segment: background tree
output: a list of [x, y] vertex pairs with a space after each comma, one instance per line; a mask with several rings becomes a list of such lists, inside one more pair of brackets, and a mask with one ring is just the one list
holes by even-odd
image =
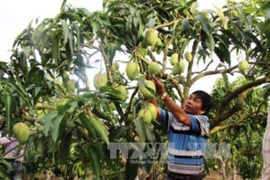
[[[187, 98], [194, 83], [202, 80], [207, 76], [219, 74], [223, 77], [224, 87], [222, 93], [218, 88], [213, 89], [214, 107], [211, 113], [211, 127], [214, 139], [218, 141], [218, 131], [230, 128], [234, 133], [245, 134], [244, 129], [238, 131], [230, 124], [246, 122], [245, 130], [251, 130], [253, 126], [248, 120], [251, 116], [239, 116], [248, 108], [255, 108], [247, 103], [249, 97], [253, 97], [253, 88], [265, 86], [261, 95], [265, 98], [258, 98], [255, 102], [263, 105], [257, 108], [256, 119], [263, 112], [269, 95], [269, 40], [268, 31], [269, 19], [268, 14], [269, 4], [255, 0], [238, 3], [231, 1], [221, 9], [216, 7], [216, 11], [197, 11], [197, 1], [156, 1], [152, 0], [142, 1], [138, 0], [104, 1], [104, 10], [91, 13], [86, 9], [69, 7], [64, 0], [60, 12], [53, 18], [48, 18], [40, 22], [31, 22], [27, 28], [17, 36], [14, 42], [12, 54], [9, 63], [1, 63], [1, 84], [2, 127], [11, 135], [13, 125], [17, 122], [23, 121], [29, 126], [32, 133], [29, 139], [26, 154], [28, 174], [50, 170], [61, 173], [66, 179], [72, 179], [76, 176], [85, 178], [90, 175], [98, 179], [117, 177], [131, 179], [137, 175], [137, 170], [143, 164], [132, 164], [119, 156], [115, 159], [110, 158], [107, 144], [114, 142], [146, 142], [150, 143], [166, 141], [166, 133], [162, 131], [158, 122], [154, 121], [148, 123], [138, 114], [145, 105], [147, 98], [141, 91], [143, 87], [148, 87], [144, 77], [150, 64], [157, 62], [160, 69], [159, 77], [165, 84], [171, 97], [181, 103]], [[95, 88], [90, 86], [88, 73], [95, 68], [95, 63], [101, 63], [100, 71], [94, 82]], [[240, 75], [246, 79], [239, 84], [232, 86], [228, 80], [230, 75]], [[138, 76], [130, 78], [125, 68], [130, 62], [137, 64], [131, 70]], [[117, 61], [117, 56], [120, 52], [125, 54], [126, 61]], [[153, 172], [152, 164], [146, 166], [147, 173]], [[150, 96], [156, 96], [155, 91], [148, 88]], [[233, 136], [225, 142], [236, 142]], [[150, 38], [147, 34], [149, 28], [153, 32]], [[173, 54], [177, 54], [174, 64], [172, 60]], [[203, 64], [204, 68], [198, 68], [197, 64]], [[241, 170], [240, 159], [237, 167]], [[238, 65], [244, 59], [244, 64]], [[248, 143], [246, 139], [240, 142]], [[242, 118], [236, 120], [237, 115]], [[97, 55], [102, 58], [97, 59]]]

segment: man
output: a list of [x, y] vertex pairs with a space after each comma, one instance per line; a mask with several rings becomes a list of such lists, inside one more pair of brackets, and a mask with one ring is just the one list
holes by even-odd
[[163, 101], [166, 106], [168, 111], [161, 109], [158, 105], [156, 100], [151, 100], [152, 103], [158, 107], [158, 117], [161, 121], [163, 126], [168, 130], [169, 139], [168, 152], [168, 159], [167, 163], [168, 171], [167, 180], [179, 179], [197, 180], [201, 180], [205, 177], [204, 170], [204, 156], [208, 135], [209, 137], [209, 121], [206, 115], [209, 111], [211, 106], [211, 96], [203, 91], [194, 91], [186, 101], [183, 108], [174, 102], [169, 96], [166, 92], [165, 88], [161, 81], [157, 77], [153, 77], [153, 81], [155, 84], [157, 93]]
[[9, 176], [11, 176], [13, 180], [18, 180], [22, 178], [23, 168], [22, 163], [24, 158], [23, 157], [24, 150], [25, 146], [20, 146], [19, 142], [14, 138], [10, 137], [2, 137], [1, 131], [0, 133], [0, 145], [4, 145], [5, 147], [5, 154], [4, 158], [12, 161], [11, 166], [12, 164], [13, 171], [8, 171]]

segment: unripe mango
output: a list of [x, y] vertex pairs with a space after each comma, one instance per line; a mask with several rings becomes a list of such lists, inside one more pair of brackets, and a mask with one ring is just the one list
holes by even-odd
[[233, 17], [237, 17], [238, 16], [238, 12], [236, 10], [232, 10], [230, 13], [231, 16]]
[[69, 78], [68, 77], [68, 75], [67, 71], [64, 70], [62, 74], [62, 78], [65, 79]]
[[114, 103], [112, 102], [111, 101], [108, 105], [108, 108], [112, 111], [116, 110], [116, 107]]
[[170, 62], [172, 66], [173, 64], [173, 66], [177, 64], [178, 62], [178, 56], [180, 56], [176, 53], [175, 53], [171, 55]]
[[150, 123], [151, 123], [152, 120], [152, 116], [150, 111], [146, 109], [141, 109], [138, 114], [138, 116], [144, 120], [145, 122]]
[[177, 65], [178, 70], [179, 74], [183, 73], [184, 71], [186, 66], [184, 61], [182, 60], [181, 59]]
[[183, 73], [185, 69], [185, 62], [182, 60], [180, 60], [177, 64], [173, 66], [172, 74], [175, 75], [177, 75]]
[[126, 100], [128, 97], [128, 93], [125, 87], [121, 85], [120, 85], [115, 88], [121, 92], [119, 95], [119, 98], [124, 101], [126, 101]]
[[101, 72], [97, 74], [94, 76], [94, 86], [96, 89], [100, 89], [102, 87], [107, 85], [107, 80], [108, 82], [107, 77], [108, 76], [104, 73], [101, 73]]
[[173, 75], [178, 75], [179, 74], [179, 70], [177, 66], [177, 65], [176, 63], [173, 67], [172, 72]]
[[149, 64], [148, 67], [148, 71], [150, 75], [156, 75], [160, 73], [161, 71], [161, 70], [158, 63], [157, 62], [153, 62]]
[[20, 122], [16, 123], [13, 127], [13, 133], [15, 137], [20, 144], [24, 144], [28, 139], [30, 134], [28, 126], [24, 123], [23, 122]]
[[147, 87], [153, 90], [153, 92], [156, 92], [155, 84], [151, 81], [149, 80], [145, 80], [146, 87], [145, 87], [143, 84], [139, 83], [139, 89], [142, 95], [147, 99], [154, 99], [155, 97], [155, 95], [146, 88]]
[[75, 84], [74, 81], [70, 80], [67, 81], [67, 86], [69, 90], [74, 91], [76, 87], [75, 88]]
[[140, 67], [139, 67], [138, 63], [134, 62], [129, 62], [127, 65], [126, 69], [126, 73], [127, 77], [131, 80], [134, 80], [138, 75], [140, 71]]
[[147, 45], [151, 46], [155, 45], [158, 40], [158, 33], [153, 29], [148, 29], [146, 32], [146, 36], [145, 34]]
[[145, 104], [145, 108], [151, 113], [152, 119], [153, 120], [155, 121], [157, 117], [157, 109], [155, 105], [151, 103], [147, 102]]
[[112, 64], [112, 70], [117, 71], [119, 68], [119, 63], [115, 62]]
[[242, 73], [244, 74], [247, 69], [249, 64], [247, 60], [242, 60], [238, 65], [238, 70]]
[[187, 61], [190, 62], [191, 62], [193, 57], [191, 53], [192, 52], [185, 52], [184, 56]]
[[155, 45], [159, 47], [162, 47], [163, 45], [162, 40], [159, 38], [158, 37], [156, 44]]

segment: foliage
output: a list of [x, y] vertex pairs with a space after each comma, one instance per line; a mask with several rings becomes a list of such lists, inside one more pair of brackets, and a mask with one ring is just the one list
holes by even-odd
[[[265, 126], [266, 128], [267, 116], [267, 103], [264, 102], [263, 93], [261, 88], [255, 88], [248, 91], [244, 103], [243, 109], [236, 113], [224, 122], [219, 126], [215, 128], [211, 131], [212, 135], [209, 142], [212, 143], [218, 143], [220, 144], [225, 143], [230, 145], [230, 154], [222, 154], [225, 156], [219, 156], [223, 153], [217, 154], [216, 158], [207, 160], [210, 165], [210, 168], [214, 168], [216, 166], [220, 168], [224, 167], [223, 172], [227, 179], [229, 174], [235, 174], [234, 170], [236, 169], [238, 174], [244, 179], [250, 179], [259, 178], [261, 175], [261, 171], [263, 163], [263, 160], [261, 155], [262, 151], [262, 142]], [[224, 80], [219, 79], [213, 91], [213, 96], [217, 98], [216, 100], [218, 101], [220, 97], [224, 96], [225, 89], [231, 89], [226, 93], [230, 93], [233, 89], [246, 83], [246, 79], [240, 77], [229, 85], [225, 86]], [[228, 104], [228, 109], [232, 107], [232, 104]]]
[[[265, 11], [269, 9], [269, 4], [254, 0], [240, 3], [230, 2], [223, 9], [216, 8], [216, 11], [200, 11], [196, 9], [196, 1], [154, 1], [126, 0], [116, 1], [104, 1], [104, 10], [90, 13], [87, 9], [70, 7], [63, 2], [60, 12], [53, 18], [47, 18], [40, 22], [31, 22], [27, 28], [17, 36], [14, 43], [9, 63], [0, 63], [0, 97], [1, 115], [3, 124], [0, 128], [6, 128], [10, 134], [13, 125], [18, 121], [26, 122], [32, 131], [25, 154], [28, 173], [42, 172], [48, 170], [59, 173], [66, 179], [72, 179], [76, 176], [83, 178], [93, 176], [97, 179], [107, 179], [114, 176], [111, 171], [123, 172], [120, 177], [128, 179], [135, 177], [141, 164], [131, 164], [118, 154], [116, 159], [111, 160], [108, 144], [115, 142], [133, 142], [150, 143], [166, 141], [166, 132], [162, 131], [159, 122], [149, 124], [138, 118], [137, 114], [146, 100], [138, 90], [138, 83], [145, 86], [144, 79], [145, 73], [150, 62], [158, 62], [161, 68], [160, 79], [165, 82], [170, 97], [182, 103], [188, 97], [190, 89], [195, 83], [207, 76], [220, 74], [223, 78], [224, 86], [221, 90], [214, 88], [212, 92], [214, 107], [211, 113], [211, 129], [216, 133], [221, 126], [233, 123], [246, 123], [245, 130], [250, 131], [253, 127], [249, 120], [250, 116], [247, 112], [258, 112], [254, 118], [265, 109], [255, 106], [259, 104], [266, 105], [266, 99], [259, 98], [253, 102], [253, 88], [265, 85], [264, 92], [265, 97], [269, 97], [269, 52], [270, 46], [267, 28], [270, 20]], [[117, 62], [117, 56], [120, 52], [124, 53], [126, 60], [119, 62], [123, 68], [129, 62], [137, 62], [140, 67], [140, 72], [134, 80], [129, 80], [123, 70], [114, 68], [113, 63]], [[100, 72], [105, 72], [108, 79], [108, 84], [97, 90], [90, 87], [89, 72], [93, 74], [96, 63], [100, 63], [101, 67]], [[173, 68], [168, 61], [173, 53], [179, 53], [179, 59], [184, 59], [184, 52], [191, 52], [193, 60], [185, 61], [186, 67], [185, 72], [173, 74]], [[150, 28], [157, 32], [161, 43], [151, 46], [147, 46], [144, 31]], [[248, 71], [242, 75], [237, 68], [239, 58], [247, 59], [249, 63]], [[230, 85], [228, 75], [239, 75], [246, 78], [238, 84]], [[128, 99], [122, 97], [118, 86], [124, 86], [129, 92]], [[244, 166], [246, 161], [243, 157], [239, 166]], [[151, 164], [145, 168], [148, 173], [151, 168]], [[237, 117], [240, 113], [244, 114], [239, 121]], [[244, 134], [244, 129], [239, 129], [239, 134]], [[197, 64], [203, 64], [204, 68], [198, 68]], [[229, 140], [236, 143], [236, 137]], [[245, 138], [241, 143], [247, 143]], [[254, 173], [247, 177], [258, 175]], [[239, 12], [236, 16], [233, 11]], [[249, 111], [244, 111], [247, 106]], [[237, 57], [231, 56], [236, 53]], [[256, 97], [263, 96], [261, 93]], [[128, 156], [132, 154], [131, 149]]]

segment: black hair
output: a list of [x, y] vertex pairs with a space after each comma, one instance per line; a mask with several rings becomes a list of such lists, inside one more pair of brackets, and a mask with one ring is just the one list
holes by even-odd
[[202, 103], [202, 110], [204, 110], [205, 111], [204, 115], [207, 115], [209, 112], [211, 108], [212, 104], [211, 100], [211, 96], [207, 93], [206, 92], [201, 90], [196, 90], [198, 91], [195, 91], [191, 94], [195, 94], [199, 96], [198, 97], [201, 99]]

